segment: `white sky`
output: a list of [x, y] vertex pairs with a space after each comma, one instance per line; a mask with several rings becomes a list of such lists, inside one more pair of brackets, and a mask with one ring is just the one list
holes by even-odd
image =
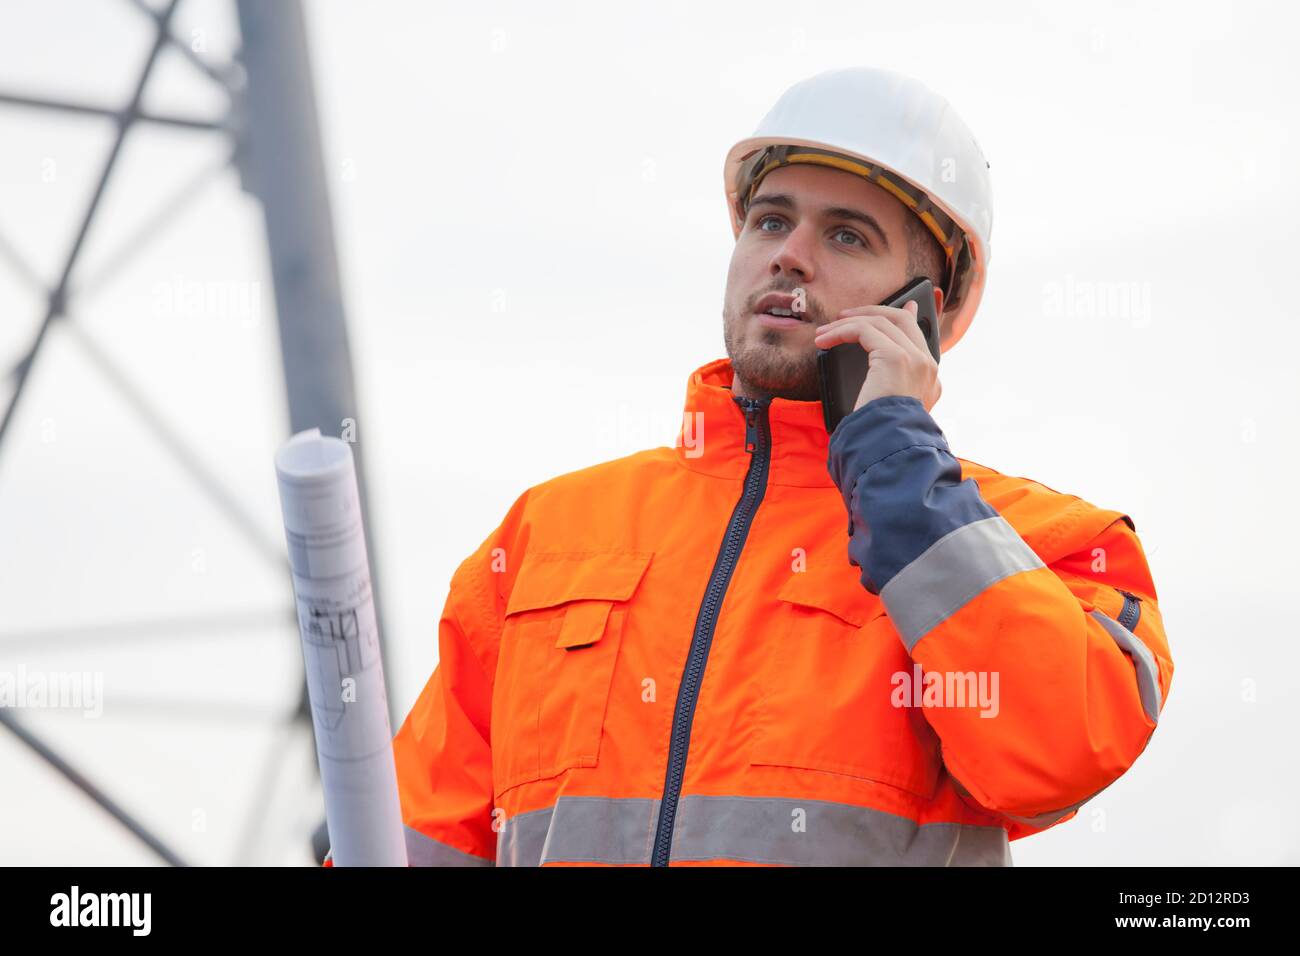
[[[1300, 189], [1285, 172], [1297, 150], [1292, 8], [1277, 3], [807, 4], [473, 4], [306, 2], [371, 485], [394, 703], [404, 715], [436, 662], [434, 636], [451, 573], [525, 488], [557, 474], [673, 440], [689, 372], [724, 353], [719, 309], [732, 240], [722, 194], [722, 158], [792, 82], [830, 67], [872, 64], [915, 74], [952, 101], [989, 157], [996, 201], [990, 281], [974, 327], [943, 363], [944, 397], [933, 413], [959, 455], [1132, 514], [1151, 560], [1177, 672], [1155, 739], [1136, 765], [1071, 823], [1012, 846], [1017, 864], [1300, 863], [1300, 827], [1291, 811], [1300, 776], [1293, 736], [1300, 656], [1290, 615], [1297, 519], [1280, 486], [1295, 473], [1297, 323], [1288, 299]], [[53, 710], [21, 716], [191, 861], [232, 862], [278, 716], [294, 707], [301, 659], [293, 629], [273, 624], [142, 636], [136, 622], [272, 612], [289, 604], [286, 583], [227, 523], [145, 430], [66, 329], [57, 328], [39, 358], [0, 462], [0, 668], [101, 670], [108, 702], [99, 721]], [[271, 453], [287, 431], [270, 281], [258, 212], [227, 172], [150, 247], [72, 306], [79, 321], [282, 547]], [[110, 139], [107, 123], [0, 107], [0, 234], [47, 283], [55, 275]], [[116, 104], [124, 102], [148, 41], [143, 17], [124, 3], [25, 0], [0, 14], [0, 88]], [[153, 863], [152, 856], [14, 740], [0, 731], [0, 863]], [[218, 157], [216, 139], [197, 132], [145, 129], [131, 133], [77, 277], [89, 283], [164, 197]], [[255, 862], [307, 862], [303, 833], [322, 813], [301, 737], [285, 765]], [[8, 368], [34, 335], [41, 304], [0, 254], [0, 371]], [[221, 106], [210, 84], [170, 52], [145, 98], [150, 108], [212, 116]], [[235, 42], [232, 3], [184, 0], [177, 30], [220, 62]], [[1132, 291], [1123, 308], [1051, 307], [1066, 289]], [[73, 638], [66, 630], [113, 623], [119, 631]]]

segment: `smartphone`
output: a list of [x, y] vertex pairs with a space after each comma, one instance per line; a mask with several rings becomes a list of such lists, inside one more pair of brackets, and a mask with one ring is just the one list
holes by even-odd
[[[828, 434], [833, 432], [843, 418], [853, 411], [867, 375], [869, 354], [858, 341], [837, 345], [829, 349], [817, 349], [819, 383], [825, 424]], [[903, 287], [883, 301], [882, 305], [901, 308], [909, 301], [917, 301], [918, 307], [916, 319], [933, 357], [937, 363], [940, 357], [940, 334], [935, 308], [933, 285], [928, 278], [920, 277], [911, 280]]]

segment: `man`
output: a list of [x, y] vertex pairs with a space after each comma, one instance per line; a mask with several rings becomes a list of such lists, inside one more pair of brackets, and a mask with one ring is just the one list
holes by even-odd
[[[1009, 865], [1009, 842], [1057, 824], [1121, 775], [1147, 746], [1174, 670], [1144, 555], [1128, 516], [955, 457], [930, 412], [940, 394], [937, 367], [909, 309], [874, 305], [918, 274], [931, 277], [946, 351], [970, 326], [987, 272], [991, 210], [987, 166], [973, 138], [944, 101], [912, 79], [869, 69], [831, 71], [795, 85], [726, 162], [727, 186], [736, 237], [723, 308], [726, 353], [690, 376], [679, 442], [554, 478], [523, 493], [494, 532], [456, 569], [439, 626], [440, 663], [393, 741], [412, 865], [677, 864]], [[828, 436], [818, 395], [815, 349], [855, 342], [870, 354], [870, 371], [854, 411]]]

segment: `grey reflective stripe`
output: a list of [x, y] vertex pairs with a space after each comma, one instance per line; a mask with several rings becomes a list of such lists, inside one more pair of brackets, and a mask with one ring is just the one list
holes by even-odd
[[498, 837], [497, 865], [502, 866], [537, 866], [544, 862], [596, 862], [614, 864], [649, 865], [660, 801], [647, 798], [561, 797], [555, 806], [525, 813], [507, 819]]
[[1100, 610], [1094, 609], [1091, 613], [1102, 625], [1119, 646], [1128, 653], [1136, 670], [1139, 692], [1144, 712], [1154, 722], [1158, 722], [1161, 694], [1159, 680], [1159, 668], [1151, 651], [1137, 636]]
[[866, 807], [822, 801], [791, 798], [765, 798], [692, 796], [681, 800], [672, 860], [724, 859], [784, 865], [880, 866], [899, 865], [934, 866], [960, 865], [1011, 866], [1007, 832], [1000, 826], [979, 826], [954, 823], [919, 824], [905, 817]]
[[[919, 824], [903, 816], [869, 808], [825, 801], [784, 798], [691, 795], [680, 798], [670, 861], [736, 861], [798, 866], [834, 865], [839, 866], [911, 865], [1012, 866], [1007, 833], [1003, 827], [939, 823]], [[649, 865], [659, 800], [562, 796], [555, 807], [522, 814], [508, 820], [498, 838], [498, 865], [532, 866], [553, 862], [589, 862]]]
[[997, 581], [1022, 571], [1044, 567], [1043, 562], [1006, 521], [999, 515], [970, 523], [942, 537], [901, 570], [881, 589], [880, 598], [909, 653], [923, 636]]
[[438, 841], [411, 827], [404, 825], [409, 866], [493, 866], [493, 860], [468, 853]]

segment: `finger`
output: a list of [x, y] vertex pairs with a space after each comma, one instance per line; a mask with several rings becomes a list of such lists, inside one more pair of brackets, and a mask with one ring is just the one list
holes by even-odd
[[914, 358], [918, 356], [921, 347], [909, 337], [906, 327], [899, 324], [886, 315], [867, 316], [867, 319], [893, 338], [905, 352]]
[[915, 300], [910, 300], [901, 308], [877, 305], [856, 307], [840, 314], [845, 316], [864, 315], [879, 315], [885, 317], [899, 328], [916, 344], [919, 349], [928, 353], [928, 345], [916, 319], [920, 307]]
[[859, 342], [868, 353], [881, 349], [891, 350], [898, 348], [907, 349], [907, 344], [894, 336], [902, 336], [896, 329], [891, 335], [889, 324], [882, 322], [878, 325], [870, 321], [870, 317], [858, 316], [840, 324], [833, 328], [823, 327], [814, 339], [818, 348], [827, 349], [844, 342]]
[[843, 325], [833, 328], [823, 327], [814, 338], [819, 348], [827, 348], [826, 341], [851, 341], [861, 337], [852, 331], [841, 335], [839, 329], [857, 330], [868, 328], [874, 329], [900, 348], [906, 354], [916, 358], [918, 349], [908, 338], [905, 332], [883, 316], [877, 314], [853, 316], [848, 318]]
[[837, 318], [861, 315], [878, 314], [882, 315], [895, 314], [900, 317], [904, 317], [909, 314], [904, 308], [880, 305], [864, 305], [843, 310], [837, 314]]
[[929, 351], [928, 344], [917, 320], [919, 312], [919, 303], [914, 300], [910, 300], [904, 305], [910, 317], [899, 321], [898, 325], [919, 350], [928, 355]]
[[883, 310], [879, 313], [887, 319], [904, 333], [910, 341], [914, 343], [918, 350], [928, 353], [928, 346], [916, 318], [919, 311], [919, 304], [914, 300], [910, 300], [901, 308], [890, 308]]

